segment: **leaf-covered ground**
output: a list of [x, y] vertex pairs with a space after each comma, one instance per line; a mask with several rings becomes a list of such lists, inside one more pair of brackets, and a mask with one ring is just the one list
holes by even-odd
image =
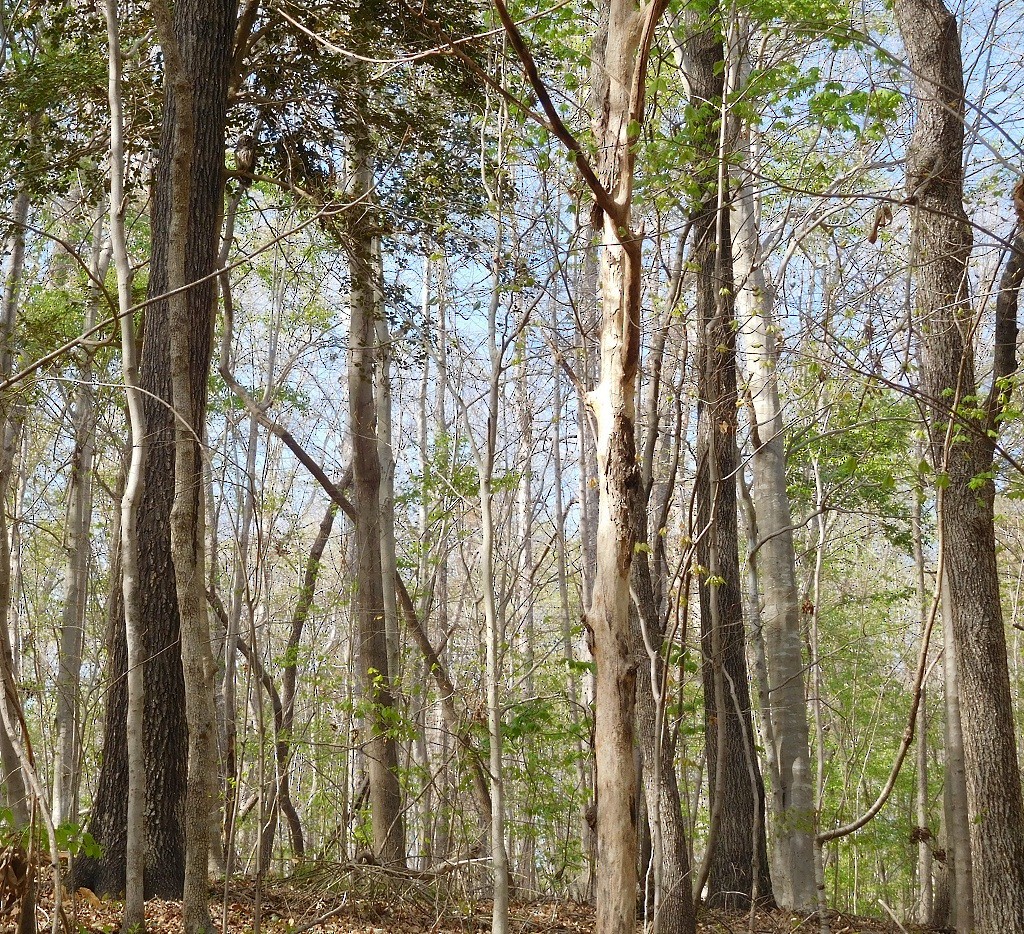
[[[378, 889], [371, 899], [352, 890], [339, 892], [305, 884], [269, 884], [258, 892], [252, 883], [238, 882], [225, 890], [211, 891], [211, 909], [217, 930], [230, 934], [297, 934], [308, 931], [324, 934], [464, 934], [491, 929], [488, 903], [459, 905], [449, 892], [431, 902], [428, 888], [396, 890], [394, 897], [383, 896]], [[590, 934], [595, 926], [592, 907], [566, 902], [535, 902], [513, 905], [511, 931], [515, 934], [546, 932], [562, 934]], [[699, 934], [796, 934], [817, 934], [820, 928], [816, 920], [778, 912], [758, 912], [752, 920], [749, 913], [702, 910], [699, 920]], [[110, 934], [119, 930], [122, 907], [117, 900], [102, 900], [83, 889], [73, 897], [66, 893], [63, 908], [67, 923], [65, 930], [78, 934]], [[892, 922], [832, 914], [831, 934], [919, 934], [927, 929], [911, 925], [901, 927]], [[182, 934], [180, 902], [152, 900], [146, 904], [147, 930], [153, 934]], [[39, 932], [50, 931], [53, 905], [52, 889], [42, 881], [37, 916]], [[0, 931], [15, 930], [15, 916], [0, 917]]]

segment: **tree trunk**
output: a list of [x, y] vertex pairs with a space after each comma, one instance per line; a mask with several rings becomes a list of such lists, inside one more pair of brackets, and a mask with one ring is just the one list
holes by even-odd
[[[652, 842], [653, 875], [653, 910], [647, 915], [653, 934], [691, 934], [696, 930], [688, 847], [675, 766], [675, 745], [665, 723], [665, 636], [661, 613], [656, 603], [647, 554], [641, 550], [633, 558], [632, 579], [635, 606], [631, 618], [633, 649], [637, 663], [636, 702], [637, 733], [643, 754], [643, 789]], [[633, 513], [639, 531], [646, 522], [646, 511], [640, 495], [635, 495]], [[644, 541], [646, 536], [638, 531], [638, 541]]]
[[[140, 379], [149, 444], [145, 461], [145, 491], [140, 504], [137, 529], [141, 617], [146, 623], [144, 642], [146, 695], [144, 722], [147, 797], [146, 814], [146, 897], [181, 898], [185, 873], [183, 818], [189, 738], [185, 715], [185, 686], [179, 649], [180, 619], [169, 532], [175, 488], [175, 426], [168, 407], [172, 403], [170, 302], [164, 298], [149, 305], [145, 316]], [[195, 136], [187, 154], [191, 163], [187, 200], [175, 185], [174, 161], [180, 92], [169, 65], [153, 211], [149, 296], [156, 300], [176, 284], [196, 282], [176, 304], [187, 306], [186, 336], [190, 339], [189, 402], [180, 414], [202, 434], [213, 319], [213, 281], [207, 277], [215, 267], [217, 226], [219, 222], [227, 73], [235, 16], [233, 0], [183, 0], [174, 5], [174, 27], [184, 69], [182, 77], [190, 89]], [[125, 886], [125, 835], [128, 770], [125, 752], [126, 660], [123, 616], [118, 616], [109, 663], [111, 689], [107, 705], [101, 773], [89, 830], [104, 849], [101, 857], [80, 860], [75, 882], [99, 893], [117, 895]], [[173, 213], [183, 214], [188, 247], [176, 261], [185, 268], [171, 272], [171, 225]], [[194, 543], [201, 557], [203, 541], [193, 528], [179, 545]], [[193, 460], [196, 499], [202, 494], [198, 455]], [[208, 801], [204, 814], [190, 816], [207, 823], [210, 810]], [[201, 560], [197, 582], [203, 584]]]
[[391, 371], [393, 348], [384, 303], [380, 236], [373, 238], [371, 246], [374, 281], [374, 322], [377, 358], [374, 373], [374, 389], [377, 418], [378, 451], [381, 468], [380, 504], [381, 518], [381, 562], [384, 591], [385, 630], [390, 677], [393, 683], [399, 683], [401, 676], [401, 648], [395, 587], [389, 583], [395, 580], [397, 573], [397, 556], [395, 514], [395, 467], [394, 434], [392, 419]]
[[[566, 665], [566, 692], [569, 704], [569, 714], [576, 746], [575, 756], [578, 785], [585, 796], [590, 786], [590, 771], [579, 722], [580, 716], [580, 692], [577, 686], [572, 630], [573, 623], [569, 594], [569, 580], [563, 487], [562, 422], [564, 409], [560, 366], [556, 359], [552, 367], [553, 395], [552, 405], [554, 416], [552, 429], [553, 483], [554, 488], [556, 555], [559, 596], [559, 613], [562, 655]], [[589, 844], [593, 834], [588, 822], [584, 819], [576, 821], [580, 834], [580, 847], [584, 866], [590, 866]], [[558, 334], [558, 314], [556, 302], [552, 301], [550, 310], [552, 334]], [[580, 885], [579, 899], [587, 900], [590, 886], [585, 883]]]
[[634, 931], [637, 887], [637, 840], [634, 807], [636, 776], [633, 764], [636, 674], [630, 625], [630, 576], [637, 534], [630, 503], [641, 482], [636, 456], [636, 391], [641, 335], [641, 241], [630, 228], [634, 173], [634, 145], [643, 116], [647, 56], [655, 25], [665, 6], [657, 0], [640, 9], [633, 0], [609, 0], [594, 50], [595, 136], [600, 154], [596, 173], [604, 191], [597, 195], [602, 244], [599, 280], [601, 303], [599, 382], [587, 398], [595, 423], [599, 503], [596, 536], [596, 571], [587, 619], [592, 632], [595, 668], [598, 869], [596, 934], [623, 934]]
[[[14, 227], [9, 239], [10, 260], [4, 280], [3, 294], [0, 298], [0, 376], [5, 378], [11, 375], [14, 354], [14, 339], [19, 291], [24, 261], [25, 239], [24, 226], [28, 218], [30, 199], [26, 193], [18, 193], [15, 198], [13, 211]], [[21, 762], [15, 747], [16, 737], [9, 737], [3, 723], [16, 723], [16, 703], [3, 692], [0, 701], [6, 708], [6, 715], [0, 723], [0, 764], [2, 768], [4, 800], [11, 811], [15, 827], [21, 829], [29, 824], [29, 799]], [[9, 531], [5, 516], [0, 516], [0, 533], [3, 539], [0, 560], [9, 564], [4, 572], [8, 581], [7, 589], [0, 593], [0, 650], [3, 654], [2, 667], [13, 675], [16, 669], [10, 632], [10, 576]], [[13, 453], [5, 449], [0, 455], [0, 511], [6, 511], [6, 498], [13, 462]], [[11, 401], [4, 400], [0, 412], [0, 439], [7, 440]]]
[[973, 868], [959, 684], [956, 662], [956, 647], [948, 596], [948, 584], [944, 573], [942, 582], [943, 606], [942, 611], [944, 654], [943, 658], [945, 779], [943, 796], [948, 904], [948, 919], [959, 934], [971, 934], [974, 929], [974, 905]]
[[[404, 841], [396, 743], [391, 730], [394, 705], [385, 630], [385, 611], [381, 548], [381, 465], [379, 456], [374, 391], [375, 333], [375, 275], [371, 241], [375, 233], [367, 228], [374, 222], [364, 217], [359, 222], [363, 229], [354, 229], [349, 246], [351, 271], [349, 365], [348, 376], [354, 498], [356, 511], [355, 544], [357, 553], [356, 638], [365, 694], [363, 750], [369, 777], [374, 856], [385, 864], [405, 865]], [[353, 143], [355, 193], [364, 197], [373, 189], [367, 138]]]
[[[522, 543], [518, 572], [518, 602], [523, 618], [522, 626], [524, 675], [523, 686], [526, 698], [531, 700], [537, 695], [534, 681], [535, 655], [535, 626], [534, 553], [533, 549], [535, 497], [533, 483], [533, 455], [534, 451], [533, 426], [534, 412], [530, 392], [527, 340], [525, 334], [518, 343], [520, 362], [516, 389], [518, 422], [520, 431], [518, 464], [521, 471], [518, 494], [519, 539]], [[531, 898], [539, 894], [537, 886], [536, 843], [537, 831], [535, 819], [529, 816], [522, 829], [523, 841], [518, 884], [524, 888], [526, 897]], [[537, 754], [536, 744], [531, 736], [523, 736], [527, 758]]]
[[698, 563], [708, 570], [709, 580], [699, 588], [705, 715], [705, 728], [711, 809], [718, 812], [710, 856], [709, 894], [712, 905], [745, 906], [755, 892], [759, 903], [773, 903], [765, 834], [765, 796], [754, 745], [740, 592], [736, 484], [738, 461], [736, 434], [737, 393], [735, 343], [734, 287], [729, 211], [724, 188], [724, 137], [718, 138], [724, 89], [722, 40], [717, 26], [698, 20], [692, 23], [681, 49], [699, 122], [696, 127], [698, 160], [712, 168], [703, 170], [703, 203], [693, 216], [698, 328], [701, 338], [699, 365], [696, 500]]
[[1017, 296], [1021, 279], [1021, 240], [1013, 244], [997, 302], [993, 385], [987, 399], [978, 399], [972, 340], [975, 319], [966, 293], [972, 234], [963, 206], [964, 166], [964, 81], [957, 21], [940, 0], [899, 0], [893, 9], [911, 60], [918, 114], [907, 156], [907, 195], [912, 204], [917, 315], [922, 329], [921, 389], [926, 400], [931, 456], [936, 474], [942, 478], [938, 494], [938, 517], [945, 579], [944, 602], [949, 613], [959, 688], [974, 876], [975, 925], [980, 932], [1024, 932], [1024, 817], [995, 545], [993, 461], [996, 435], [1009, 380], [1016, 368]]
[[[74, 447], [68, 497], [68, 521], [66, 535], [67, 579], [61, 623], [56, 699], [52, 808], [54, 824], [78, 820], [79, 761], [81, 750], [81, 724], [79, 718], [79, 695], [91, 544], [94, 435], [92, 362], [87, 357], [79, 372], [79, 382], [73, 409]], [[109, 252], [103, 250], [102, 237], [104, 209], [102, 202], [97, 214], [90, 268], [99, 281], [105, 280]], [[83, 323], [83, 333], [88, 333], [95, 324], [100, 295], [97, 286], [92, 282]]]
[[[919, 838], [917, 875], [918, 889], [918, 921], [922, 924], [931, 923], [934, 899], [932, 843], [934, 839], [929, 828], [929, 775], [928, 758], [929, 746], [926, 684], [922, 683], [920, 703], [917, 717], [916, 782], [916, 825]], [[922, 523], [923, 491], [919, 486], [914, 488], [914, 498], [911, 515], [915, 569], [915, 584], [918, 607], [920, 632], [923, 638], [928, 626], [930, 612], [926, 588], [926, 571]], [[923, 453], [919, 445], [914, 455], [919, 462]]]
[[127, 203], [124, 188], [126, 163], [122, 85], [123, 67], [116, 0], [106, 0], [104, 8], [108, 40], [108, 98], [111, 120], [110, 201], [111, 208], [110, 237], [116, 275], [121, 346], [121, 367], [127, 400], [131, 443], [131, 452], [120, 505], [118, 559], [113, 565], [121, 574], [121, 604], [125, 622], [126, 688], [126, 727], [127, 784], [125, 830], [125, 884], [123, 930], [144, 930], [146, 801], [144, 648], [145, 628], [140, 612], [140, 602], [137, 522], [139, 506], [145, 486], [146, 428], [143, 396], [139, 390], [139, 358], [134, 319], [131, 310], [131, 271], [127, 248], [125, 214]]
[[[773, 296], [764, 274], [751, 185], [747, 182], [736, 189], [733, 203], [736, 298], [738, 325], [745, 346], [743, 355], [753, 413], [752, 493], [758, 538], [748, 559], [757, 563], [758, 578], [763, 588], [762, 630], [764, 637], [770, 702], [762, 715], [771, 718], [779, 787], [772, 787], [773, 817], [778, 877], [774, 879], [779, 904], [786, 909], [807, 912], [814, 910], [816, 898], [813, 868], [813, 843], [815, 816], [811, 775], [800, 609], [798, 596], [792, 514], [787, 489], [783, 422], [778, 383], [779, 358]], [[750, 159], [749, 126], [744, 126], [746, 157]]]
[[302, 586], [297, 599], [285, 652], [286, 662], [282, 675], [281, 716], [280, 726], [275, 741], [278, 775], [278, 802], [288, 826], [295, 858], [301, 860], [305, 855], [305, 842], [299, 817], [291, 798], [291, 754], [294, 740], [295, 703], [297, 684], [298, 656], [302, 633], [315, 597], [316, 586], [324, 553], [332, 531], [338, 506], [332, 501], [326, 509], [308, 557]]
[[[212, 931], [207, 889], [210, 813], [214, 809], [216, 728], [213, 705], [214, 673], [205, 588], [205, 538], [202, 455], [216, 290], [211, 277], [197, 287], [190, 264], [198, 253], [207, 276], [216, 269], [227, 87], [236, 5], [230, 0], [209, 6], [175, 5], [174, 13], [159, 3], [152, 6], [165, 62], [165, 105], [170, 116], [164, 127], [170, 133], [161, 140], [161, 155], [170, 161], [170, 194], [167, 221], [166, 278], [171, 295], [168, 302], [170, 387], [173, 412], [173, 496], [170, 514], [170, 548], [176, 587], [187, 728], [187, 769], [183, 822], [185, 849], [182, 912], [186, 934]], [[192, 189], [202, 171], [210, 173], [212, 191], [200, 191], [207, 200], [196, 209]]]

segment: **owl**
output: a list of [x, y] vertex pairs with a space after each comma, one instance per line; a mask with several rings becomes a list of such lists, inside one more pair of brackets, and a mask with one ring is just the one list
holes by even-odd
[[236, 170], [239, 174], [240, 185], [244, 188], [248, 188], [252, 183], [252, 176], [256, 163], [256, 139], [250, 134], [246, 133], [240, 136], [236, 144], [235, 153]]

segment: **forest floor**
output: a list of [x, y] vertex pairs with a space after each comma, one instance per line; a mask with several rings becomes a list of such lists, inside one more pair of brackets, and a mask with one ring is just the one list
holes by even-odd
[[[267, 883], [258, 894], [252, 882], [238, 881], [227, 890], [211, 891], [211, 909], [216, 929], [227, 934], [408, 934], [467, 934], [490, 930], [490, 905], [485, 902], [461, 904], [448, 893], [441, 899], [435, 889], [407, 887], [388, 896], [379, 891], [353, 890], [329, 891], [318, 885]], [[698, 924], [698, 934], [818, 934], [819, 927], [815, 920], [783, 912], [735, 912], [701, 909]], [[514, 904], [510, 934], [590, 934], [594, 928], [593, 908], [569, 902], [552, 901]], [[68, 923], [62, 928], [72, 934], [115, 934], [119, 929], [123, 906], [117, 900], [102, 900], [82, 889], [74, 899], [65, 895], [63, 911]], [[886, 920], [831, 914], [831, 934], [922, 934], [930, 929]], [[148, 934], [182, 934], [181, 902], [151, 900], [145, 904]], [[52, 888], [41, 879], [37, 915], [39, 934], [51, 930]], [[14, 916], [0, 917], [0, 932], [15, 931], [16, 923]]]

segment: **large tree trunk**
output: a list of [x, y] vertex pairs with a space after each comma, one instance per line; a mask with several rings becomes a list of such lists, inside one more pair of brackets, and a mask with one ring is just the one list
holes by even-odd
[[966, 293], [972, 234], [963, 206], [964, 165], [964, 82], [957, 21], [940, 0], [899, 0], [893, 9], [910, 57], [918, 115], [907, 157], [907, 195], [912, 204], [917, 313], [922, 331], [921, 389], [926, 400], [931, 455], [936, 474], [942, 477], [937, 499], [946, 610], [949, 614], [959, 688], [972, 854], [976, 929], [993, 934], [1024, 931], [1024, 816], [995, 547], [993, 462], [996, 437], [1008, 379], [1016, 369], [1017, 303], [1022, 261], [1020, 237], [1013, 245], [997, 302], [993, 385], [987, 399], [978, 400], [973, 351], [974, 315]]
[[[349, 360], [348, 378], [354, 498], [356, 511], [355, 544], [357, 555], [356, 640], [366, 702], [363, 748], [369, 781], [374, 856], [385, 864], [404, 865], [405, 853], [396, 743], [391, 730], [393, 700], [385, 627], [385, 608], [381, 547], [381, 466], [379, 454], [374, 393], [376, 282], [371, 241], [373, 214], [358, 220], [349, 242], [351, 278]], [[372, 188], [368, 139], [353, 142], [356, 195], [366, 197]]]
[[599, 504], [596, 537], [596, 571], [587, 619], [592, 631], [595, 667], [598, 870], [596, 934], [623, 934], [634, 930], [637, 886], [634, 745], [636, 665], [630, 628], [630, 576], [637, 533], [630, 505], [641, 481], [636, 455], [636, 390], [641, 338], [641, 241], [630, 228], [634, 174], [634, 145], [642, 119], [647, 56], [654, 28], [664, 6], [656, 0], [640, 9], [633, 0], [609, 0], [594, 51], [595, 133], [599, 154], [597, 177], [604, 190], [598, 194], [602, 250], [599, 278], [601, 305], [599, 382], [587, 399], [595, 420]]
[[706, 734], [710, 798], [715, 816], [709, 878], [711, 904], [740, 906], [748, 904], [752, 895], [765, 904], [773, 901], [765, 835], [765, 796], [754, 741], [746, 662], [739, 571], [736, 480], [738, 457], [736, 435], [737, 398], [734, 297], [729, 207], [725, 197], [719, 124], [724, 90], [722, 38], [717, 26], [702, 20], [692, 22], [682, 50], [697, 118], [698, 158], [702, 164], [703, 203], [693, 217], [698, 327], [701, 339], [698, 375], [697, 505], [698, 563], [708, 570], [709, 580], [699, 588]]
[[[149, 441], [145, 462], [145, 490], [139, 509], [137, 530], [140, 615], [145, 625], [145, 754], [147, 779], [145, 888], [147, 896], [182, 897], [185, 869], [183, 822], [188, 746], [177, 590], [169, 530], [175, 478], [175, 429], [171, 413], [170, 302], [165, 298], [149, 306], [145, 316], [140, 384], [145, 396], [144, 411]], [[235, 17], [233, 0], [183, 0], [174, 5], [174, 27], [191, 92], [195, 132], [190, 152], [191, 169], [187, 204], [179, 205], [187, 215], [188, 250], [184, 250], [184, 281], [198, 283], [184, 292], [191, 340], [191, 403], [182, 413], [190, 425], [203, 425], [214, 308], [213, 279], [206, 278], [214, 268], [221, 201], [227, 70]], [[126, 655], [122, 610], [119, 601], [108, 665], [111, 686], [106, 713], [102, 767], [89, 831], [103, 847], [103, 856], [79, 861], [76, 882], [102, 894], [117, 894], [125, 888], [125, 837], [128, 767], [125, 753]], [[153, 206], [149, 297], [163, 296], [172, 286], [169, 265], [172, 207], [179, 199], [173, 188], [172, 174], [178, 91], [168, 83]], [[203, 489], [196, 457], [195, 494]]]
[[[185, 856], [182, 911], [185, 934], [212, 931], [207, 892], [210, 816], [214, 809], [216, 728], [213, 704], [214, 674], [205, 588], [205, 537], [202, 460], [216, 295], [212, 277], [198, 285], [189, 263], [198, 255], [207, 276], [217, 268], [217, 235], [219, 231], [227, 86], [235, 16], [233, 0], [207, 5], [176, 3], [173, 13], [159, 2], [152, 6], [165, 62], [165, 105], [169, 116], [160, 152], [171, 164], [166, 263], [167, 284], [172, 293], [168, 303], [170, 381], [173, 412], [174, 468], [173, 498], [170, 514], [170, 541], [180, 624], [180, 653], [184, 678], [188, 760], [184, 812]], [[193, 199], [193, 183], [205, 171], [211, 182], [198, 205]]]

